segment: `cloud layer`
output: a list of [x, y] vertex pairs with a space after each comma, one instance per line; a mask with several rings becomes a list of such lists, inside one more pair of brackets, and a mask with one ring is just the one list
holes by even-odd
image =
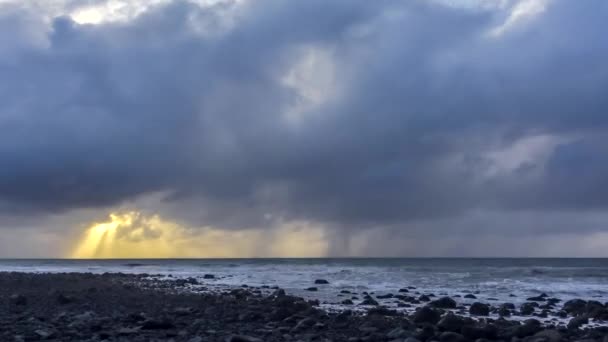
[[[606, 232], [608, 220], [588, 222], [608, 207], [608, 45], [603, 31], [608, 5], [603, 1], [546, 1], [535, 7], [528, 1], [506, 1], [500, 6], [451, 6], [442, 1], [302, 1], [259, 0], [205, 4], [177, 1], [155, 5], [128, 18], [81, 25], [68, 14], [103, 2], [66, 2], [62, 10], [43, 10], [17, 3], [0, 3], [0, 175], [0, 215], [6, 223], [18, 217], [64, 215], [83, 209], [106, 209], [162, 193], [162, 200], [151, 210], [196, 227], [209, 225], [230, 229], [259, 228], [282, 222], [307, 222], [344, 232], [378, 229], [411, 239], [478, 231], [498, 239], [513, 230], [524, 236], [549, 233]], [[493, 218], [519, 223], [514, 227], [492, 222]]]

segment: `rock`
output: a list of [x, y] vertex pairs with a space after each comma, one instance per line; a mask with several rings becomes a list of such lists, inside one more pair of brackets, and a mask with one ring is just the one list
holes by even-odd
[[259, 338], [243, 335], [232, 335], [226, 339], [226, 342], [263, 342], [263, 340]]
[[351, 294], [351, 291], [347, 290], [341, 290], [340, 293], [343, 294]]
[[418, 323], [425, 323], [436, 324], [440, 320], [441, 314], [436, 310], [428, 306], [425, 306], [418, 309], [412, 316], [413, 322]]
[[56, 295], [56, 300], [58, 304], [63, 305], [69, 304], [74, 302], [76, 300], [71, 296], [65, 295], [61, 293], [60, 293]]
[[136, 328], [128, 328], [124, 327], [117, 330], [117, 334], [120, 336], [124, 336], [131, 335], [139, 334], [141, 332], [140, 329]]
[[544, 298], [541, 294], [540, 296], [530, 297], [525, 300], [530, 301], [535, 301], [539, 302], [542, 301], [546, 301], [545, 296]]
[[203, 279], [215, 279], [215, 275], [213, 274], [204, 274], [203, 277]]
[[54, 332], [44, 329], [38, 329], [33, 332], [41, 339], [49, 339], [53, 337], [54, 336]]
[[532, 304], [536, 304], [534, 303], [525, 303], [520, 306], [520, 313], [523, 315], [529, 315], [533, 314], [535, 310], [535, 306]]
[[437, 308], [444, 308], [448, 309], [452, 308], [456, 308], [457, 304], [452, 298], [446, 296], [433, 301], [428, 304], [430, 305]]
[[442, 342], [458, 342], [465, 341], [465, 340], [464, 336], [458, 333], [452, 332], [444, 332], [439, 336], [439, 340]]
[[548, 330], [544, 330], [537, 332], [539, 333], [533, 334], [536, 342], [538, 338], [540, 342], [540, 341], [547, 342], [561, 342], [562, 340], [562, 336], [560, 332], [554, 329], [546, 329]]
[[568, 322], [567, 327], [569, 329], [575, 330], [579, 328], [583, 325], [588, 323], [589, 321], [587, 317], [583, 316], [578, 316], [573, 318]]
[[27, 303], [27, 298], [24, 296], [20, 294], [14, 294], [9, 297], [9, 299], [10, 303], [14, 305], [26, 305]]
[[430, 297], [429, 297], [426, 295], [422, 295], [420, 296], [419, 296], [418, 300], [422, 302], [428, 302], [430, 301]]
[[464, 295], [464, 298], [471, 299], [477, 299], [477, 297], [475, 295], [471, 294], [468, 294]]
[[478, 302], [474, 302], [469, 309], [469, 313], [472, 315], [481, 316], [488, 316], [490, 312], [490, 308], [489, 305], [482, 303]]
[[375, 306], [379, 305], [379, 303], [371, 297], [369, 296], [365, 298], [359, 305], [371, 305]]
[[409, 290], [405, 288], [402, 288], [397, 291], [401, 293], [405, 293], [409, 292]]
[[525, 321], [524, 321], [522, 325], [515, 327], [513, 336], [514, 335], [521, 338], [533, 335], [542, 330], [541, 322], [535, 319], [529, 319]]
[[305, 289], [307, 290], [305, 291], [309, 291], [314, 292], [318, 291], [318, 288], [316, 287], [310, 287]]
[[349, 299], [346, 299], [342, 301], [341, 304], [346, 305], [352, 305], [354, 304], [353, 301]]
[[329, 282], [327, 280], [323, 279], [316, 279], [314, 282], [314, 284], [329, 284]]
[[397, 327], [389, 332], [386, 336], [390, 339], [398, 339], [407, 337], [411, 336], [411, 333], [400, 327]]
[[407, 338], [402, 342], [419, 342], [421, 341], [413, 337], [409, 337]]
[[304, 329], [313, 326], [316, 322], [316, 320], [310, 317], [307, 317], [299, 321], [293, 329], [295, 331], [303, 330]]
[[463, 318], [454, 314], [450, 312], [446, 315], [437, 323], [437, 327], [442, 330], [447, 331], [460, 332], [462, 327], [465, 323]]
[[368, 315], [372, 315], [389, 316], [397, 316], [398, 314], [397, 310], [392, 310], [382, 306], [378, 306], [368, 310]]
[[166, 319], [162, 320], [148, 320], [144, 321], [141, 327], [141, 329], [148, 330], [162, 330], [171, 329], [175, 327], [173, 323], [170, 321]]
[[587, 305], [587, 302], [583, 300], [579, 299], [574, 299], [568, 301], [564, 303], [562, 310], [563, 310], [570, 314], [575, 315], [583, 314]]
[[376, 298], [380, 299], [384, 299], [393, 298], [394, 296], [393, 294], [389, 293], [390, 294], [381, 295], [377, 295]]
[[502, 306], [498, 309], [498, 312], [499, 316], [503, 317], [507, 317], [511, 316], [511, 311], [508, 309]]

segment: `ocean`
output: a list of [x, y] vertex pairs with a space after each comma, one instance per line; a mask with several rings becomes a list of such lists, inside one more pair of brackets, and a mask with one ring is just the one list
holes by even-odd
[[[400, 289], [408, 286], [417, 288], [416, 292], [460, 297], [468, 293], [474, 293], [478, 301], [523, 302], [529, 297], [542, 293], [565, 300], [575, 298], [608, 302], [608, 259], [569, 258], [407, 258], [304, 258], [300, 259], [150, 259], [126, 260], [18, 259], [0, 259], [0, 271], [39, 272], [90, 272], [95, 273], [114, 272], [159, 274], [175, 278], [186, 277], [200, 278], [208, 287], [221, 288], [239, 287], [245, 284], [251, 286], [279, 286], [289, 293], [319, 299], [328, 303], [339, 302], [338, 294], [343, 290], [355, 292], [396, 293]], [[315, 279], [326, 279], [329, 285], [314, 285]], [[204, 274], [215, 274], [216, 280], [201, 279]], [[315, 293], [305, 290], [313, 285], [319, 289]]]

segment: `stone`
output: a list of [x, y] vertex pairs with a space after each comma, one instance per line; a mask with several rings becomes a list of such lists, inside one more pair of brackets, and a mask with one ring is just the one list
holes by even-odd
[[213, 274], [204, 274], [203, 277], [203, 279], [215, 279], [215, 275]]
[[488, 316], [490, 312], [490, 308], [489, 305], [482, 303], [478, 302], [474, 302], [469, 309], [469, 313], [472, 315], [481, 316]]
[[443, 330], [448, 331], [460, 332], [462, 327], [465, 323], [464, 319], [462, 317], [455, 315], [451, 313], [449, 313], [442, 318], [441, 318], [437, 324], [438, 328]]
[[455, 301], [451, 298], [446, 296], [433, 301], [428, 305], [430, 305], [437, 308], [444, 308], [448, 309], [452, 308], [456, 308], [457, 305]]
[[471, 294], [468, 294], [464, 295], [464, 298], [471, 299], [477, 299], [477, 297], [475, 295]]
[[226, 342], [263, 342], [263, 340], [259, 338], [249, 336], [245, 335], [232, 335], [226, 339]]
[[318, 288], [316, 287], [310, 287], [305, 289], [307, 290], [305, 291], [309, 291], [314, 292], [318, 291]]
[[572, 329], [574, 330], [578, 329], [583, 325], [588, 323], [589, 321], [587, 317], [583, 316], [578, 316], [573, 318], [568, 322], [567, 327], [568, 329]]
[[548, 329], [540, 331], [533, 336], [536, 338], [542, 338], [544, 342], [561, 342], [562, 340], [562, 336], [560, 332], [554, 329]]
[[377, 306], [379, 303], [371, 297], [369, 296], [365, 298], [359, 305], [370, 305]]
[[346, 299], [342, 301], [341, 304], [346, 305], [352, 305], [354, 304], [353, 301], [349, 299]]
[[439, 340], [442, 342], [460, 342], [465, 340], [464, 336], [458, 333], [452, 332], [444, 332], [439, 336]]
[[441, 314], [436, 310], [428, 306], [424, 306], [415, 311], [412, 317], [413, 322], [418, 323], [426, 323], [435, 324], [441, 319]]
[[10, 303], [14, 305], [20, 305], [20, 306], [28, 304], [27, 303], [27, 298], [24, 296], [20, 294], [14, 294], [9, 297], [9, 299]]
[[328, 281], [324, 279], [316, 279], [314, 282], [314, 284], [329, 284], [329, 281]]

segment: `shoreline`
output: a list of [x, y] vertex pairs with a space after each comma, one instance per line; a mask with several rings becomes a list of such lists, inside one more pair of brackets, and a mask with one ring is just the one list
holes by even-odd
[[[512, 319], [513, 315], [501, 318], [484, 315], [499, 309], [503, 314], [521, 311], [521, 307], [507, 308], [500, 302], [487, 307], [485, 303], [465, 307], [448, 296], [431, 297], [407, 313], [381, 305], [385, 299], [409, 305], [407, 293], [386, 295], [349, 293], [369, 305], [348, 305], [352, 309], [331, 310], [318, 301], [294, 296], [279, 288], [246, 286], [221, 289], [212, 289], [213, 280], [210, 274], [208, 281], [192, 278], [159, 278], [148, 274], [34, 273], [0, 272], [0, 341], [186, 341], [190, 342], [213, 341], [405, 341], [510, 341], [570, 341], [581, 340], [608, 342], [608, 306], [604, 303], [578, 301], [562, 303], [544, 298], [525, 306], [546, 306], [550, 313], [563, 311], [567, 314], [562, 321], [548, 323], [536, 315], [524, 315], [525, 320]], [[597, 318], [599, 326], [591, 327], [584, 324], [585, 320], [594, 323]]]

